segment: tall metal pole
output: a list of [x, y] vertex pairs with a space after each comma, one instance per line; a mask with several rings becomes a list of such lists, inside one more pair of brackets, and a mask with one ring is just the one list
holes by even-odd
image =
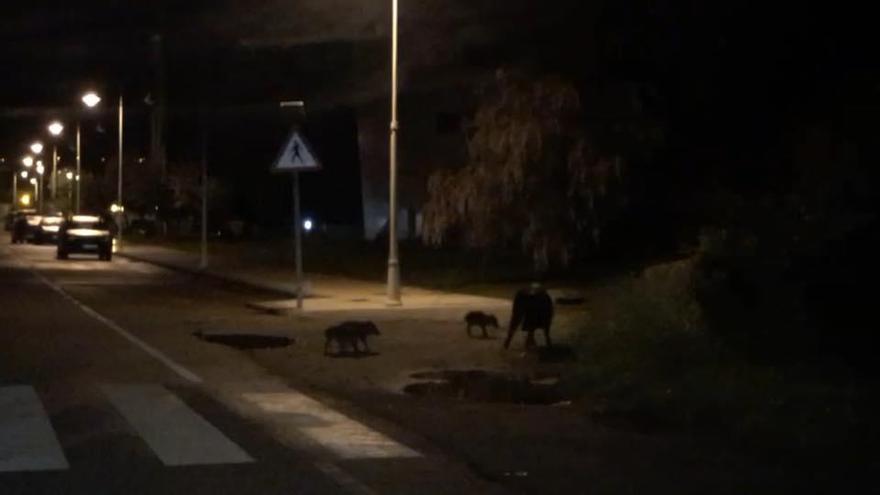
[[53, 203], [56, 201], [57, 193], [57, 153], [57, 145], [53, 143], [52, 165], [51, 178], [50, 180], [51, 196]]
[[38, 212], [42, 214], [44, 211], [43, 205], [44, 205], [44, 174], [37, 174], [37, 180], [38, 184], [37, 185], [39, 190], [38, 197]]
[[18, 175], [13, 167], [12, 173], [13, 179], [12, 190], [12, 194], [11, 209], [14, 210], [17, 208], [18, 204], [17, 181]]
[[301, 218], [300, 201], [299, 172], [294, 170], [293, 177], [294, 220], [295, 244], [295, 255], [297, 286], [297, 309], [302, 309], [303, 305], [304, 289], [302, 251], [302, 237]]
[[80, 190], [81, 168], [81, 142], [80, 123], [77, 121], [76, 134], [76, 174], [74, 178], [76, 184], [75, 211], [78, 215], [80, 212]]
[[399, 128], [398, 113], [398, 0], [392, 0], [392, 77], [391, 100], [390, 147], [389, 153], [390, 157], [389, 210], [389, 247], [387, 293], [387, 305], [394, 306], [401, 305], [400, 272], [398, 253], [397, 221], [397, 136]]
[[118, 112], [118, 124], [119, 128], [118, 143], [118, 172], [117, 195], [117, 204], [118, 208], [117, 215], [118, 234], [117, 247], [117, 251], [121, 251], [123, 246], [123, 197], [122, 193], [123, 177], [123, 97], [120, 93]]

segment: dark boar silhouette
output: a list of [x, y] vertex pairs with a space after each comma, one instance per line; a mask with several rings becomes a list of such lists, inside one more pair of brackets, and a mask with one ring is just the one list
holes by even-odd
[[482, 334], [483, 338], [488, 338], [487, 328], [499, 328], [497, 318], [493, 315], [478, 311], [471, 311], [465, 316], [466, 330], [469, 337], [472, 337], [472, 328], [477, 327], [482, 329]]
[[325, 329], [325, 341], [324, 354], [329, 356], [329, 351], [331, 346], [331, 342], [335, 341], [340, 354], [347, 348], [356, 353], [362, 352], [358, 344], [360, 342], [364, 347], [363, 352], [370, 352], [367, 340], [368, 336], [373, 335], [377, 336], [381, 334], [378, 328], [373, 322], [367, 321], [347, 321], [338, 325]]
[[547, 348], [552, 346], [550, 331], [554, 313], [553, 301], [546, 291], [537, 284], [530, 288], [518, 291], [514, 298], [512, 311], [507, 338], [504, 344], [504, 349], [508, 348], [515, 332], [521, 326], [523, 331], [527, 333], [526, 348], [536, 347], [534, 332], [540, 328], [544, 333]]

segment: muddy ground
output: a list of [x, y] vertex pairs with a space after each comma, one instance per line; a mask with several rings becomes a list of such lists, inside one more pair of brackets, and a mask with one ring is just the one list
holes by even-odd
[[[259, 339], [243, 339], [244, 354], [294, 385], [352, 411], [365, 412], [419, 437], [419, 443], [431, 444], [446, 455], [466, 462], [479, 475], [520, 493], [809, 493], [819, 474], [795, 472], [778, 453], [747, 452], [729, 445], [726, 439], [658, 431], [644, 431], [635, 424], [600, 424], [590, 418], [591, 404], [563, 386], [576, 365], [566, 347], [579, 320], [588, 310], [588, 305], [560, 308], [553, 335], [562, 350], [551, 355], [524, 351], [524, 336], [520, 333], [509, 350], [502, 349], [503, 330], [493, 330], [488, 339], [467, 337], [462, 311], [441, 310], [396, 312], [376, 311], [364, 314], [324, 313], [301, 316], [256, 314], [200, 326], [205, 335], [253, 334], [292, 339], [289, 345], [253, 346]], [[371, 319], [383, 332], [370, 340], [371, 352], [324, 355], [324, 328], [348, 319]], [[237, 345], [234, 340], [211, 345]], [[509, 315], [497, 314], [503, 325]]]

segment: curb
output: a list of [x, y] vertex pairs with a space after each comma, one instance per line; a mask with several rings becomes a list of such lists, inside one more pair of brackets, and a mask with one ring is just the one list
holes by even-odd
[[233, 276], [226, 275], [208, 270], [201, 270], [197, 268], [191, 268], [171, 263], [164, 262], [140, 256], [121, 252], [123, 253], [113, 253], [117, 256], [140, 262], [146, 263], [170, 270], [187, 274], [206, 279], [211, 279], [249, 288], [277, 294], [286, 297], [297, 297], [297, 291], [277, 286], [262, 284], [249, 280]]

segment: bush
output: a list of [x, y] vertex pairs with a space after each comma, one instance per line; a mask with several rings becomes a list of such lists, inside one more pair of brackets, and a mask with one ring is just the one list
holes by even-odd
[[741, 358], [741, 353], [730, 351], [724, 340], [708, 329], [706, 319], [695, 294], [696, 283], [702, 276], [695, 259], [656, 266], [615, 289], [608, 307], [598, 309], [583, 323], [575, 341], [579, 362], [576, 384], [590, 402], [594, 417], [608, 421], [623, 422], [636, 429], [684, 429], [729, 434], [738, 439], [763, 444], [826, 444], [846, 442], [859, 416], [856, 405], [862, 393], [844, 380], [837, 382], [819, 372], [757, 364]]
[[695, 282], [702, 278], [697, 260], [686, 260], [657, 266], [616, 288], [607, 307], [598, 307], [583, 324], [575, 340], [579, 361], [575, 384], [589, 400], [594, 418], [642, 430], [679, 429], [726, 434], [737, 440], [760, 446], [790, 446], [819, 448], [855, 443], [853, 431], [869, 431], [866, 411], [858, 409], [869, 393], [848, 381], [840, 370], [786, 367], [756, 364], [729, 350], [724, 339], [709, 331], [704, 314], [695, 296]]
[[[657, 413], [680, 400], [678, 388], [689, 373], [715, 359], [719, 351], [705, 332], [701, 309], [693, 295], [693, 261], [681, 261], [650, 268], [639, 278], [628, 282], [614, 291], [609, 314], [593, 314], [584, 325], [576, 340], [580, 364], [580, 378], [589, 389], [604, 402], [596, 413], [631, 414], [644, 415], [649, 409], [653, 420], [667, 423], [674, 420]], [[691, 416], [694, 412], [677, 405], [675, 415]]]

